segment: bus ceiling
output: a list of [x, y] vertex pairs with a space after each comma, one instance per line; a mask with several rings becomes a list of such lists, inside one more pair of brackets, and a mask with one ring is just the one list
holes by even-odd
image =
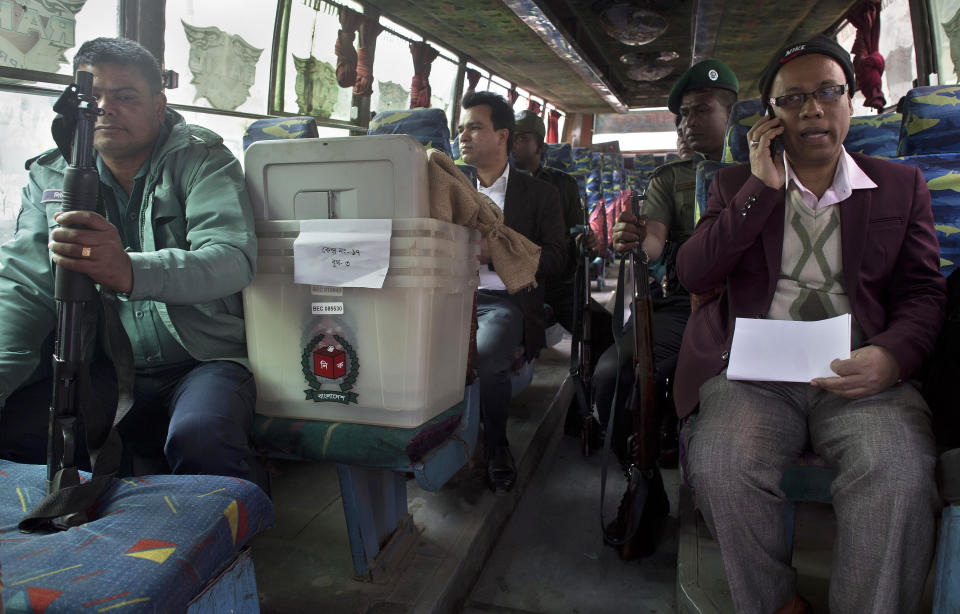
[[651, 0], [630, 2], [607, 0], [363, 0], [397, 22], [407, 24], [524, 89], [547, 100], [569, 113], [599, 113], [624, 112], [629, 108], [662, 107], [675, 80], [695, 61], [713, 57], [724, 61], [739, 75], [742, 96], [756, 96], [758, 77], [773, 51], [793, 40], [800, 40], [836, 28], [856, 0], [795, 0], [791, 2], [710, 0]]

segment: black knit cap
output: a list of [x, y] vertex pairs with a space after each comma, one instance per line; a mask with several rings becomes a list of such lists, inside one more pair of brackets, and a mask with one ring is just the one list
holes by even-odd
[[834, 41], [824, 35], [818, 35], [810, 40], [792, 44], [784, 47], [777, 52], [762, 74], [759, 83], [762, 103], [767, 106], [775, 76], [784, 65], [797, 58], [805, 55], [814, 54], [826, 55], [839, 63], [842, 68], [846, 78], [848, 87], [848, 94], [852, 96], [856, 86], [853, 66], [850, 54]]

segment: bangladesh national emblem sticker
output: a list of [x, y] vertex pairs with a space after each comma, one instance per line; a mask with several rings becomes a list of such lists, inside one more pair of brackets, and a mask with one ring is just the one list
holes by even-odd
[[[350, 343], [341, 335], [332, 335], [318, 334], [308, 342], [302, 352], [301, 363], [304, 378], [309, 387], [304, 392], [307, 400], [318, 402], [336, 402], [344, 404], [357, 403], [359, 394], [351, 391], [357, 379], [359, 368], [359, 362], [356, 352]], [[325, 338], [332, 339], [334, 343], [325, 342]], [[325, 384], [330, 389], [323, 389]]]

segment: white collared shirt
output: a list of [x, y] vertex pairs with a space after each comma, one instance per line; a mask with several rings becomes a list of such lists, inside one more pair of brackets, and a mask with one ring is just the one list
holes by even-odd
[[[487, 196], [503, 211], [511, 164], [507, 163], [501, 175], [488, 187], [477, 185], [478, 192]], [[502, 280], [496, 272], [491, 270], [489, 264], [482, 264], [479, 270], [480, 277], [479, 286], [480, 289], [494, 290], [506, 290], [506, 287]]]
[[842, 154], [839, 159], [832, 183], [820, 199], [802, 184], [790, 165], [786, 155], [784, 156], [785, 176], [785, 184], [788, 190], [797, 190], [805, 205], [814, 211], [843, 201], [850, 197], [853, 190], [877, 188], [877, 186], [859, 166], [846, 150], [842, 147]]

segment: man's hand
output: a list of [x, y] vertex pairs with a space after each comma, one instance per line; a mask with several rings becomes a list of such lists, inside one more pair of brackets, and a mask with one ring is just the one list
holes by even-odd
[[123, 293], [131, 293], [133, 286], [133, 274], [131, 260], [125, 250], [116, 227], [99, 214], [91, 211], [71, 211], [56, 214], [55, 219], [61, 227], [51, 230], [48, 247], [52, 253], [53, 262], [60, 267], [88, 275], [94, 282]]
[[647, 217], [643, 214], [638, 218], [630, 210], [626, 209], [621, 212], [613, 229], [613, 247], [619, 253], [623, 253], [631, 250], [641, 245], [646, 236]]
[[488, 247], [487, 239], [482, 237], [480, 241], [480, 246], [481, 250], [477, 258], [480, 264], [490, 264], [492, 261], [489, 254]]
[[578, 234], [575, 238], [578, 248], [582, 243], [585, 247], [589, 256], [596, 256], [599, 248], [599, 242], [594, 232], [590, 228], [584, 233]]
[[839, 377], [816, 378], [811, 380], [811, 384], [849, 399], [857, 399], [878, 393], [895, 384], [899, 378], [899, 365], [890, 351], [881, 346], [869, 345], [853, 351], [850, 358], [846, 360], [834, 359], [829, 366]]
[[768, 115], [764, 115], [747, 133], [750, 155], [751, 173], [772, 189], [780, 189], [785, 184], [785, 174], [781, 153], [774, 154], [774, 139], [785, 131], [780, 118], [772, 118]]

